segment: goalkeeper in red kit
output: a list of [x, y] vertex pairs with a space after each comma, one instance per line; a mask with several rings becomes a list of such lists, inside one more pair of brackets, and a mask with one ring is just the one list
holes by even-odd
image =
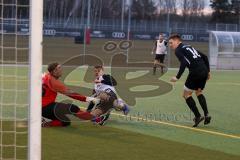
[[[62, 70], [61, 65], [55, 62], [48, 65], [48, 72], [43, 74], [42, 79], [42, 118], [43, 116], [42, 125], [43, 127], [56, 126], [69, 126], [71, 122], [67, 115], [73, 115], [81, 119], [86, 120], [91, 120], [95, 122], [100, 121], [100, 118], [95, 116], [88, 112], [83, 111], [77, 106], [73, 104], [64, 103], [55, 101], [58, 93], [60, 93], [67, 96], [80, 101], [85, 102], [92, 102], [96, 104], [99, 103], [99, 99], [82, 95], [79, 94], [71, 90], [64, 85], [59, 79], [62, 75]], [[52, 120], [47, 122], [46, 122], [45, 118]]]

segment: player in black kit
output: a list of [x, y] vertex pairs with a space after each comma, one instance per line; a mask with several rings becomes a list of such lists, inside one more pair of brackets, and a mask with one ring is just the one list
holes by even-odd
[[[195, 50], [192, 46], [183, 44], [180, 36], [176, 34], [169, 36], [169, 45], [171, 48], [175, 50], [175, 54], [179, 61], [180, 61], [180, 65], [179, 70], [176, 76], [172, 77], [170, 81], [172, 82], [176, 82], [180, 78], [184, 71], [186, 67], [189, 69], [189, 73], [184, 86], [183, 96], [185, 99], [187, 104], [195, 116], [194, 120], [194, 124], [193, 127], [197, 127], [200, 122], [204, 120], [204, 125], [209, 124], [211, 120], [211, 116], [209, 116], [206, 100], [203, 94], [203, 90], [205, 86], [206, 82], [210, 77], [210, 69], [209, 64], [208, 57], [199, 51]], [[202, 108], [204, 112], [204, 117], [202, 117], [198, 110], [198, 109], [194, 100], [192, 97], [193, 90], [195, 93]]]

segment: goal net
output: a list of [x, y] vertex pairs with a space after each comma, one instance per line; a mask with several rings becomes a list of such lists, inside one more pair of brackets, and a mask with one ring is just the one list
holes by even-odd
[[42, 0], [0, 0], [0, 82], [0, 160], [10, 159], [14, 160], [27, 159], [41, 159], [40, 153], [41, 143], [40, 144], [41, 134], [41, 78], [42, 56], [41, 46], [42, 38]]

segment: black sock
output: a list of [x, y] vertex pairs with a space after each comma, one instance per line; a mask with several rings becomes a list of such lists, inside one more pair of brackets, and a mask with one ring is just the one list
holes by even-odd
[[208, 114], [208, 110], [206, 100], [203, 94], [199, 94], [201, 95], [197, 96], [199, 102], [204, 112], [204, 115], [207, 116]]
[[108, 120], [109, 116], [110, 118], [110, 113], [108, 113], [105, 117], [104, 121]]
[[197, 117], [200, 117], [201, 116], [199, 112], [197, 106], [196, 108], [196, 104], [193, 98], [191, 97], [193, 96], [191, 96], [187, 98], [186, 101], [186, 102], [188, 106], [194, 114], [196, 118]]
[[155, 76], [156, 70], [156, 66], [154, 66], [153, 69], [153, 73]]

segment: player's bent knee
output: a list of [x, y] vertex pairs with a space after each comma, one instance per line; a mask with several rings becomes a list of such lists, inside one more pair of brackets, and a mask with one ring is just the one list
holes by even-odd
[[202, 94], [203, 93], [201, 89], [199, 89], [195, 91], [196, 96], [198, 96]]
[[202, 94], [202, 92], [197, 92], [195, 93], [197, 97], [198, 96]]
[[186, 99], [185, 96], [185, 94], [183, 94], [182, 97]]
[[183, 98], [186, 99], [187, 99], [193, 95], [190, 93], [183, 93]]
[[192, 96], [193, 90], [192, 90], [188, 88], [184, 85], [183, 97], [186, 99]]
[[188, 97], [188, 96], [183, 94], [182, 98], [183, 97], [185, 99], [189, 98]]
[[192, 95], [185, 95], [184, 98], [186, 100], [190, 97], [192, 97]]

